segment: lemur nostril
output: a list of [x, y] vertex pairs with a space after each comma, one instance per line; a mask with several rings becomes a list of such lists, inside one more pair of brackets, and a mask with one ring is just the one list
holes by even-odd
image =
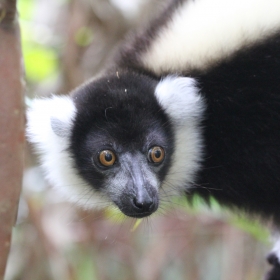
[[150, 198], [145, 200], [146, 199], [138, 199], [136, 196], [133, 200], [133, 203], [135, 207], [141, 210], [145, 210], [145, 211], [149, 210], [152, 204], [153, 204], [153, 200], [151, 199]]
[[144, 203], [142, 202], [138, 202], [136, 197], [135, 199], [134, 197], [133, 202], [134, 204], [137, 208], [142, 209], [144, 205]]

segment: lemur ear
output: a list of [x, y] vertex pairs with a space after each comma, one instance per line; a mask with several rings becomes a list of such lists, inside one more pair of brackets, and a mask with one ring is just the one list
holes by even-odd
[[42, 99], [35, 99], [30, 107], [27, 112], [27, 136], [30, 142], [34, 143], [40, 146], [43, 145], [50, 145], [59, 138], [66, 138], [70, 135], [72, 124], [72, 122], [76, 112], [75, 106], [70, 96], [51, 96], [53, 97]]
[[175, 123], [179, 125], [189, 119], [201, 118], [204, 108], [203, 99], [199, 93], [199, 90], [195, 79], [186, 77], [171, 76], [167, 76], [160, 81], [157, 86], [155, 90], [155, 94], [161, 106], [165, 109], [166, 113], [170, 116]]

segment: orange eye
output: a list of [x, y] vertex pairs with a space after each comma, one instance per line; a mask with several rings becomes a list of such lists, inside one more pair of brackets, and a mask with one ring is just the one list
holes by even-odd
[[104, 150], [100, 152], [99, 156], [99, 160], [102, 165], [107, 167], [111, 166], [115, 163], [116, 159], [115, 153], [110, 150]]
[[148, 156], [150, 161], [154, 163], [160, 163], [164, 160], [165, 154], [164, 149], [158, 146], [156, 146], [152, 148], [149, 151], [149, 152]]

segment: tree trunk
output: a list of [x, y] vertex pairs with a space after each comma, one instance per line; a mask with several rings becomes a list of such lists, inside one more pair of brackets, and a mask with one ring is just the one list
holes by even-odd
[[23, 166], [24, 126], [23, 85], [23, 73], [21, 49], [19, 27], [17, 19], [16, 6], [16, 0], [0, 0], [0, 279], [4, 278], [5, 269], [10, 246], [12, 228], [16, 218], [17, 208], [21, 186]]

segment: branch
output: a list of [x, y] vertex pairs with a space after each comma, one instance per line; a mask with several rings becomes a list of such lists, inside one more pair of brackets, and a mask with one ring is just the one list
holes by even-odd
[[16, 0], [0, 0], [0, 280], [4, 276], [7, 258], [9, 252], [12, 228], [15, 221], [19, 196], [21, 187], [23, 163], [24, 130], [23, 89], [23, 80], [22, 61], [19, 26], [18, 27], [16, 8]]

